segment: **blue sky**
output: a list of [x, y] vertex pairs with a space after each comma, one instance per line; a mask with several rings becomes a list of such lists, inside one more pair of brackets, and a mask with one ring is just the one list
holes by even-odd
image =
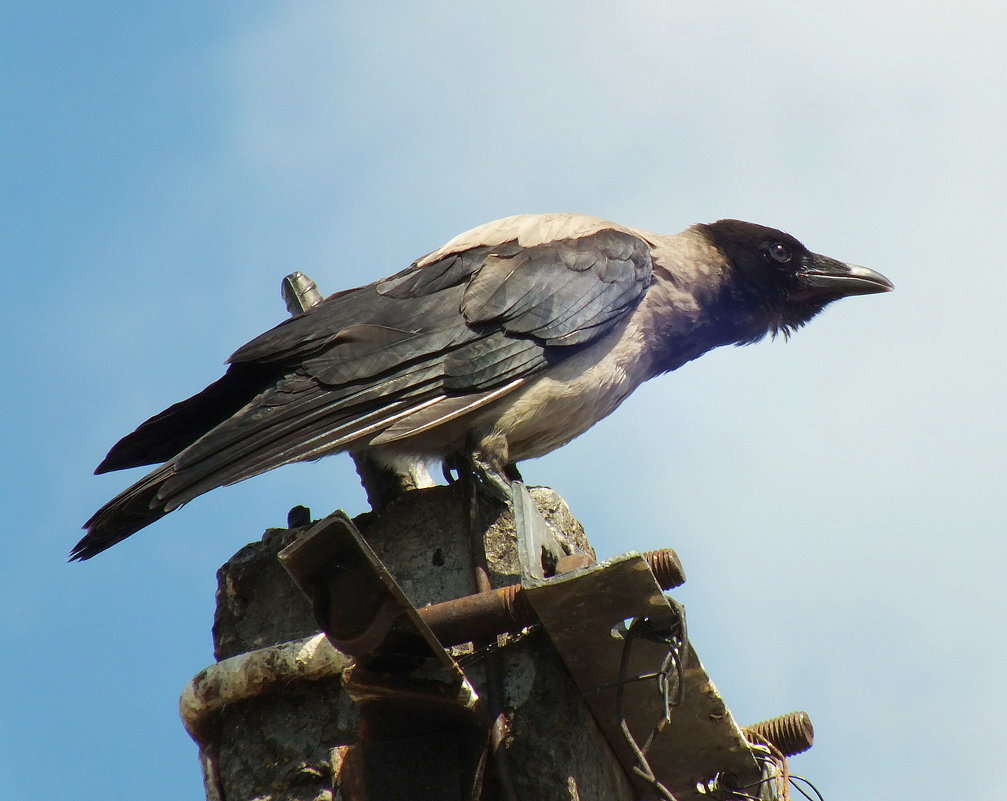
[[0, 774], [0, 798], [189, 799], [201, 797], [196, 751], [176, 717], [179, 690], [209, 660], [215, 569], [299, 502], [322, 513], [364, 510], [363, 496], [345, 457], [290, 468], [205, 496], [90, 563], [66, 565], [81, 522], [136, 475], [90, 475], [110, 445], [145, 418], [216, 379], [229, 352], [286, 316], [277, 289], [282, 275], [301, 268], [327, 293], [388, 275], [465, 228], [516, 212], [581, 211], [670, 234], [696, 222], [735, 216], [789, 230], [818, 252], [876, 268], [897, 283], [895, 294], [844, 300], [792, 339], [718, 351], [642, 388], [618, 412], [567, 448], [524, 466], [526, 478], [563, 493], [602, 556], [672, 545], [691, 576], [677, 595], [688, 607], [693, 641], [737, 717], [746, 723], [802, 707], [810, 713], [818, 733], [816, 748], [791, 763], [831, 799], [948, 798], [998, 799], [1004, 641], [1005, 273], [1001, 246], [1007, 220], [1007, 57], [1001, 41], [1007, 14], [999, 4], [974, 2], [663, 2], [344, 4], [309, 2], [145, 3], [15, 2], [0, 8], [0, 259], [4, 272], [4, 536], [0, 542]]

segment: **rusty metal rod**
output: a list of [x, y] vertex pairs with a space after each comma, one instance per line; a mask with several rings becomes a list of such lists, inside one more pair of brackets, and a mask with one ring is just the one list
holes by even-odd
[[[420, 616], [443, 645], [455, 645], [475, 640], [489, 639], [499, 634], [516, 632], [539, 622], [520, 585], [515, 584], [435, 604], [418, 609]], [[685, 577], [680, 561], [672, 549], [663, 549], [642, 554], [663, 590], [671, 589], [684, 583]]]
[[522, 591], [521, 585], [510, 585], [501, 588], [427, 606], [418, 609], [419, 615], [442, 644], [446, 646], [492, 638], [499, 634], [516, 632], [537, 622], [537, 618]]

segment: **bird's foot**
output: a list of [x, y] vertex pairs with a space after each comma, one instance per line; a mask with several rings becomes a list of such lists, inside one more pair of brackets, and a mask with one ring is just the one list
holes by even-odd
[[462, 483], [472, 486], [474, 493], [491, 498], [502, 503], [511, 503], [513, 499], [512, 482], [522, 480], [516, 465], [510, 464], [500, 464], [499, 460], [492, 458], [485, 450], [473, 446], [466, 455], [454, 454], [445, 458], [443, 464], [444, 479], [450, 484]]
[[470, 455], [471, 475], [478, 491], [505, 504], [512, 502], [512, 494], [511, 481], [507, 474], [505, 469], [498, 468], [490, 461], [477, 452]]

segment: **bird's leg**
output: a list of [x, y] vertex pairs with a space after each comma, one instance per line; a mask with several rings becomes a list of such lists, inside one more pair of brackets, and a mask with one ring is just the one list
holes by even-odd
[[512, 499], [511, 477], [508, 473], [508, 444], [503, 434], [496, 432], [477, 438], [472, 437], [469, 443], [467, 460], [474, 480], [486, 494], [503, 503], [510, 503]]
[[[542, 579], [552, 574], [557, 560], [567, 553], [541, 514], [534, 499], [525, 485], [515, 464], [509, 462], [509, 447], [503, 434], [493, 433], [478, 438], [471, 437], [468, 444], [468, 458], [463, 462], [470, 485], [469, 514], [473, 554], [484, 554], [483, 533], [480, 527], [479, 510], [479, 495], [487, 495], [509, 506], [512, 511], [518, 556], [522, 577]], [[480, 584], [480, 570], [485, 567], [476, 562], [475, 567], [479, 592], [489, 590], [487, 569], [485, 583]]]
[[490, 462], [482, 459], [480, 453], [472, 453], [470, 463], [472, 470], [471, 474], [474, 481], [480, 490], [496, 500], [506, 504], [511, 501], [511, 482], [505, 470], [499, 469]]
[[456, 454], [445, 461], [446, 470], [454, 469], [467, 490], [469, 532], [475, 582], [477, 592], [486, 592], [492, 589], [486, 557], [484, 537], [485, 533], [480, 512], [480, 499], [487, 496], [498, 502], [506, 504], [511, 503], [511, 485], [506, 473], [506, 467], [508, 450], [506, 438], [498, 432], [472, 432], [467, 439], [464, 455]]
[[[502, 434], [492, 434], [470, 442], [469, 464], [474, 475], [473, 483], [485, 493], [509, 506], [513, 513], [515, 534], [522, 577], [542, 579], [552, 575], [556, 561], [567, 552], [556, 538], [524, 483], [516, 465], [509, 461], [509, 445]], [[478, 523], [477, 510], [477, 499], [474, 495], [471, 499], [470, 521], [474, 532]]]
[[444, 458], [443, 469], [445, 479], [452, 484], [460, 484], [464, 487], [468, 505], [469, 529], [478, 591], [487, 591], [492, 588], [480, 578], [480, 561], [485, 562], [483, 531], [479, 509], [481, 498], [490, 498], [494, 501], [506, 504], [512, 503], [511, 476], [516, 474], [516, 469], [506, 464], [507, 447], [505, 438], [499, 434], [479, 436], [473, 433], [468, 438], [464, 451], [452, 453]]
[[357, 472], [366, 493], [368, 502], [374, 511], [380, 511], [405, 492], [425, 486], [430, 486], [428, 476], [425, 481], [421, 476], [408, 471], [396, 469], [381, 463], [365, 452], [350, 453], [354, 461]]
[[[442, 460], [442, 472], [444, 480], [451, 485], [464, 481], [474, 480], [472, 475], [475, 471], [473, 457], [466, 458], [459, 454], [451, 454]], [[506, 464], [502, 470], [502, 475], [508, 484], [523, 480], [520, 472], [515, 464]], [[491, 491], [490, 496], [499, 499], [497, 491]], [[498, 479], [493, 482], [497, 490], [501, 489]], [[485, 485], [489, 485], [489, 481], [480, 477], [480, 481]]]

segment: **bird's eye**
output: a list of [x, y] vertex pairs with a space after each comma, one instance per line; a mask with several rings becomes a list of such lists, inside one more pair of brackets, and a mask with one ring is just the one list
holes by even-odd
[[769, 254], [773, 260], [781, 264], [785, 264], [791, 261], [792, 256], [790, 249], [781, 243], [773, 243], [768, 250]]

